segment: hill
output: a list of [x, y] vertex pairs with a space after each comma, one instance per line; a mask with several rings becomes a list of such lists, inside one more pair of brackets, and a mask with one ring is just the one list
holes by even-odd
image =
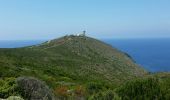
[[[119, 86], [130, 80], [137, 78], [142, 77], [148, 73], [133, 61], [134, 60], [127, 54], [105, 43], [90, 37], [83, 36], [79, 36], [69, 35], [71, 36], [66, 36], [56, 39], [45, 42], [41, 44], [27, 47], [20, 48], [6, 49], [0, 49], [0, 65], [1, 69], [0, 72], [0, 76], [3, 81], [6, 81], [10, 79], [14, 80], [20, 77], [34, 77], [40, 80], [45, 82], [54, 93], [59, 96], [68, 96], [73, 95], [66, 92], [66, 90], [74, 91], [75, 96], [75, 91], [79, 91], [77, 95], [84, 95], [89, 96], [96, 93], [100, 91], [113, 90]], [[0, 96], [3, 97], [8, 97], [6, 96]]]

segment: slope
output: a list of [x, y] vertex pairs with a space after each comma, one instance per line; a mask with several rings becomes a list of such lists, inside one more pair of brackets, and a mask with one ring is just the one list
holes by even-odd
[[135, 63], [131, 57], [127, 54], [116, 49], [111, 46], [93, 38], [88, 37], [84, 36], [77, 36], [69, 35], [71, 36], [66, 36], [56, 39], [45, 42], [41, 44], [27, 47], [20, 48], [6, 49], [0, 49], [0, 78], [8, 77], [17, 78], [23, 76], [34, 77], [46, 82], [49, 87], [54, 91], [60, 86], [66, 86], [70, 89], [77, 86], [81, 86], [86, 87], [86, 85], [93, 83], [97, 84], [107, 89], [108, 87], [113, 89], [120, 85], [126, 81], [145, 75], [147, 72]]

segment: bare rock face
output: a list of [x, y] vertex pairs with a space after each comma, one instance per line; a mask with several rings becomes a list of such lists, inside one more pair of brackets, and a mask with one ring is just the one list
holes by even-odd
[[3, 100], [25, 100], [18, 96], [11, 96], [6, 99]]
[[24, 99], [18, 96], [11, 96], [6, 99], [1, 99], [0, 97], [0, 100], [24, 100]]
[[20, 77], [17, 79], [17, 83], [21, 91], [23, 97], [29, 100], [55, 100], [55, 98], [53, 94], [49, 88], [48, 88], [46, 84], [45, 86], [45, 83], [34, 78], [30, 77]]

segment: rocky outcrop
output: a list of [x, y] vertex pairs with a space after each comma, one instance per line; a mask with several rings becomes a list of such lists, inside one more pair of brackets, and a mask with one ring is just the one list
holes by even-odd
[[18, 96], [11, 96], [6, 99], [0, 99], [1, 100], [24, 100], [24, 99]]

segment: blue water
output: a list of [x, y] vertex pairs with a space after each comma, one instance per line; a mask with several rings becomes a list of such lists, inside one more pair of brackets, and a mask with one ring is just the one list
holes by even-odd
[[114, 47], [119, 48], [120, 50], [125, 52], [129, 54], [135, 61], [146, 69], [151, 72], [161, 72], [163, 71], [170, 72], [170, 39], [116, 39], [112, 40], [103, 40], [106, 42], [110, 44]]
[[[135, 61], [146, 69], [151, 72], [159, 72], [163, 71], [170, 72], [170, 39], [115, 39], [109, 40], [103, 39], [103, 41], [112, 45], [112, 46], [117, 48], [127, 53], [132, 56]], [[0, 48], [11, 48], [28, 46], [38, 44], [44, 42], [43, 40], [30, 40], [26, 41], [0, 41]]]
[[43, 40], [0, 40], [0, 48], [16, 48], [21, 47], [34, 45], [39, 44], [45, 41]]

